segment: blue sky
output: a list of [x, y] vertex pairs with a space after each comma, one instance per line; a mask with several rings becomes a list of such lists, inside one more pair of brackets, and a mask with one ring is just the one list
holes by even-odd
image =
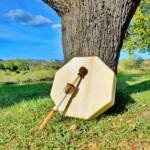
[[[63, 59], [63, 53], [61, 39], [61, 21], [57, 14], [48, 6], [41, 1], [43, 0], [0, 0], [0, 58], [3, 59], [13, 59], [17, 58], [28, 59]], [[125, 51], [121, 53], [121, 58], [123, 58], [127, 56], [128, 55]], [[150, 56], [143, 54], [138, 54], [140, 53], [137, 54], [144, 58], [148, 58]]]

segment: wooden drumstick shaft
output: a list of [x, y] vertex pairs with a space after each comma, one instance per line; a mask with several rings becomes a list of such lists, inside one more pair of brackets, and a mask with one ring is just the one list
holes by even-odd
[[[59, 107], [66, 97], [68, 93], [65, 93], [62, 97], [58, 103], [59, 104], [56, 104], [53, 108], [48, 114], [47, 116], [42, 123], [39, 128], [40, 131], [44, 129], [44, 127], [45, 129], [47, 125], [57, 111]], [[79, 74], [73, 81], [72, 84], [73, 85], [77, 84], [76, 83], [80, 78]]]
[[39, 128], [40, 131], [44, 129], [47, 125], [49, 121], [50, 121], [54, 114], [55, 114], [56, 110], [52, 109], [48, 114], [47, 116], [42, 123]]
[[77, 77], [73, 80], [72, 84], [75, 85], [80, 78], [80, 76], [78, 74]]

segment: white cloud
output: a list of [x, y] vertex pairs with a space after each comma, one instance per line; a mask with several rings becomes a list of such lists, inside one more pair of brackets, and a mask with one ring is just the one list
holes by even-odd
[[36, 16], [26, 24], [29, 24], [35, 26], [43, 25], [48, 24], [52, 23], [51, 22], [51, 20], [41, 15], [38, 15]]
[[54, 29], [60, 29], [61, 28], [61, 24], [53, 24], [52, 27]]
[[14, 9], [16, 10], [11, 10], [4, 14], [3, 16], [11, 19], [12, 20], [13, 20], [21, 24], [27, 25], [38, 26], [47, 25], [51, 23], [51, 20], [48, 18], [41, 15], [34, 15], [21, 9]]

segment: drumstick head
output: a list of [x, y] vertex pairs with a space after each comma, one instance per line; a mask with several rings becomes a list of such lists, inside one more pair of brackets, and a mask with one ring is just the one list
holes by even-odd
[[82, 78], [84, 78], [84, 76], [88, 74], [88, 71], [86, 67], [82, 66], [83, 67], [80, 67], [78, 75]]

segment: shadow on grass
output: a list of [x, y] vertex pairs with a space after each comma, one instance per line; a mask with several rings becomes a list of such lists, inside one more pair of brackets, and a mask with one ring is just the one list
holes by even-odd
[[49, 95], [52, 85], [52, 83], [48, 83], [44, 82], [46, 83], [39, 83], [20, 85], [14, 85], [4, 86], [0, 86], [0, 108], [3, 108], [8, 107], [15, 104], [22, 102], [22, 101], [35, 100], [39, 98], [44, 98], [49, 97]]
[[[131, 96], [131, 94], [138, 93], [145, 91], [150, 90], [150, 80], [145, 80], [147, 81], [144, 81], [137, 83], [133, 85], [128, 85], [124, 80], [123, 82], [119, 81], [119, 83], [117, 85], [117, 89], [116, 96], [115, 105], [106, 112], [106, 114], [116, 114], [126, 112], [128, 110], [128, 106], [131, 104], [135, 103], [135, 101]], [[120, 84], [122, 85], [119, 85]]]
[[115, 102], [114, 106], [107, 111], [106, 112], [105, 114], [117, 114], [126, 112], [128, 110], [128, 106], [131, 104], [134, 104], [135, 102], [135, 100], [128, 94], [124, 92], [123, 92], [119, 89], [117, 89]]
[[128, 89], [129, 93], [135, 93], [145, 91], [150, 90], [150, 80], [145, 80], [147, 81], [143, 81], [135, 84], [131, 86], [130, 85]]

